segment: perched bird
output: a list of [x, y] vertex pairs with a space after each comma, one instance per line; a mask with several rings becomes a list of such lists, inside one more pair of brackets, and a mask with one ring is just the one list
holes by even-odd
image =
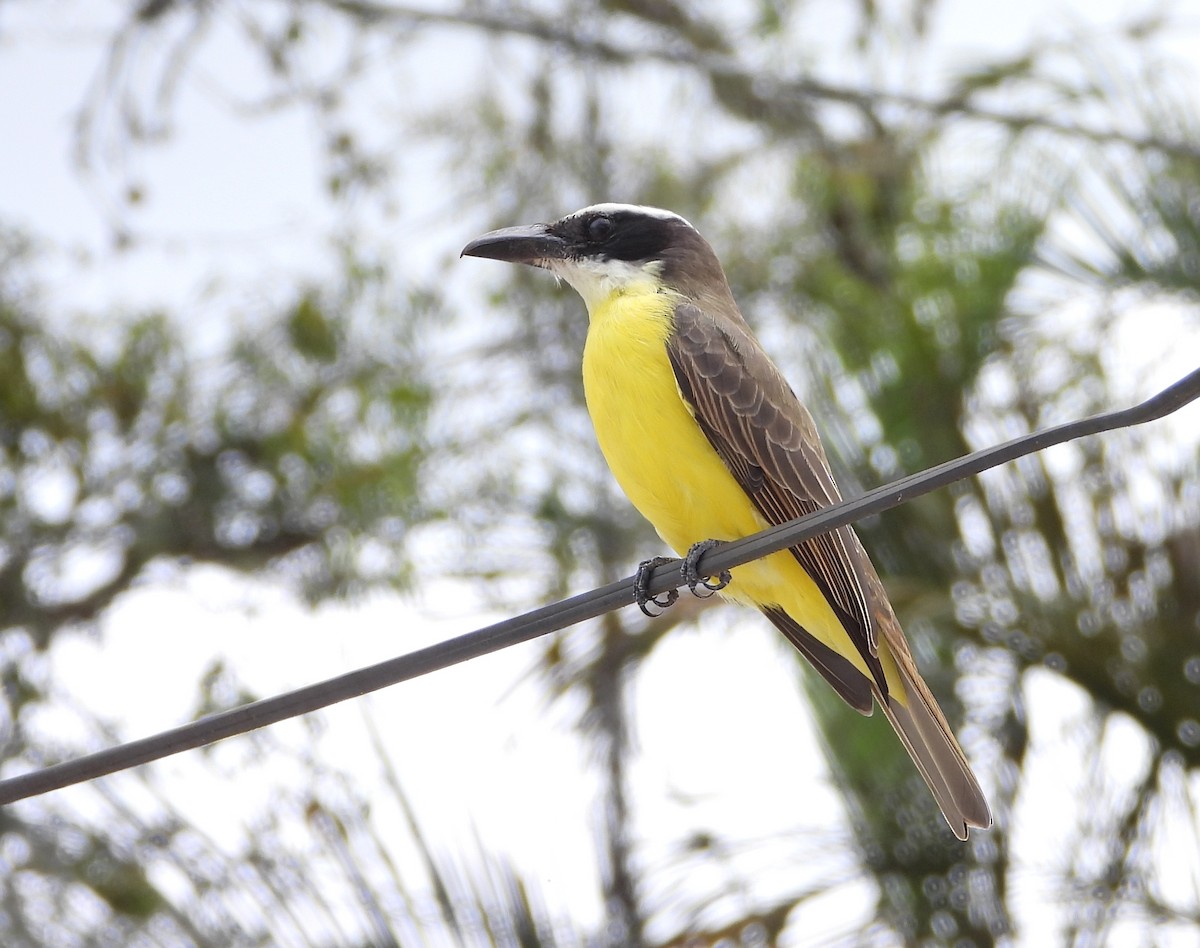
[[[586, 401], [602, 452], [622, 489], [668, 545], [685, 558], [684, 576], [692, 590], [722, 588], [725, 577], [712, 583], [696, 575], [699, 556], [715, 541], [737, 539], [832, 504], [841, 499], [811, 416], [751, 333], [734, 300], [720, 262], [709, 244], [687, 220], [666, 210], [631, 205], [599, 203], [551, 223], [507, 228], [483, 235], [466, 246], [462, 254], [540, 267], [569, 283], [585, 300], [590, 322], [582, 363]], [[955, 835], [966, 840], [969, 827], [988, 828], [992, 820], [987, 802], [945, 718], [919, 672], [880, 579], [853, 529], [844, 527], [734, 569], [722, 594], [760, 609], [853, 708], [868, 716], [877, 701], [919, 770]], [[646, 610], [645, 583], [654, 560], [641, 568], [639, 604]]]

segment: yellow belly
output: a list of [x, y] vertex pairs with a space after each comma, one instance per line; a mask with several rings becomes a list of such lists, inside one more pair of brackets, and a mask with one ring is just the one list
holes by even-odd
[[[693, 543], [706, 539], [731, 540], [752, 534], [768, 525], [707, 440], [683, 400], [666, 352], [670, 315], [678, 300], [668, 293], [618, 294], [593, 310], [583, 361], [583, 378], [587, 404], [602, 452], [616, 479], [632, 503], [676, 553], [683, 556]], [[726, 596], [756, 606], [780, 606], [814, 636], [852, 661], [865, 675], [870, 673], [819, 589], [791, 554], [785, 551], [735, 569]]]

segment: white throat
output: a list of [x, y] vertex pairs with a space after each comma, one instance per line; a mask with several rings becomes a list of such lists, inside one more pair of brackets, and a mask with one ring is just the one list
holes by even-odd
[[661, 261], [637, 263], [619, 260], [600, 260], [592, 258], [549, 261], [548, 267], [554, 275], [565, 281], [577, 291], [583, 299], [590, 315], [614, 295], [638, 293], [656, 293], [660, 289]]

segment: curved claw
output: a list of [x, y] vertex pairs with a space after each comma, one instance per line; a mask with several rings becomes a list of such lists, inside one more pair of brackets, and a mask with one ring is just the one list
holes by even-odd
[[[638, 605], [643, 614], [650, 618], [656, 618], [664, 614], [666, 610], [678, 600], [678, 591], [673, 589], [659, 596], [649, 597], [643, 600], [638, 600]], [[658, 611], [651, 610], [650, 605], [658, 607]]]
[[[655, 619], [678, 600], [678, 593], [677, 589], [671, 589], [657, 596], [650, 596], [648, 589], [653, 570], [658, 566], [673, 561], [668, 557], [654, 557], [640, 563], [635, 576], [634, 592], [637, 605], [644, 615]], [[650, 609], [651, 605], [658, 607], [659, 611], [655, 612]]]
[[[700, 576], [697, 565], [704, 553], [719, 545], [719, 541], [710, 539], [692, 545], [683, 561], [682, 574], [686, 584], [692, 593], [699, 598], [704, 599], [708, 598], [714, 593], [726, 587], [732, 578], [729, 570], [722, 570], [715, 579], [711, 576]], [[700, 588], [709, 591], [702, 594]]]

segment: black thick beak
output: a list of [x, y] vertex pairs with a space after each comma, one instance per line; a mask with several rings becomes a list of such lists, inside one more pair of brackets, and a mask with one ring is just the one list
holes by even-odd
[[537, 266], [546, 261], [564, 259], [567, 255], [566, 243], [559, 237], [553, 234], [546, 224], [533, 224], [506, 228], [490, 232], [472, 241], [463, 248], [460, 255], [478, 257]]

